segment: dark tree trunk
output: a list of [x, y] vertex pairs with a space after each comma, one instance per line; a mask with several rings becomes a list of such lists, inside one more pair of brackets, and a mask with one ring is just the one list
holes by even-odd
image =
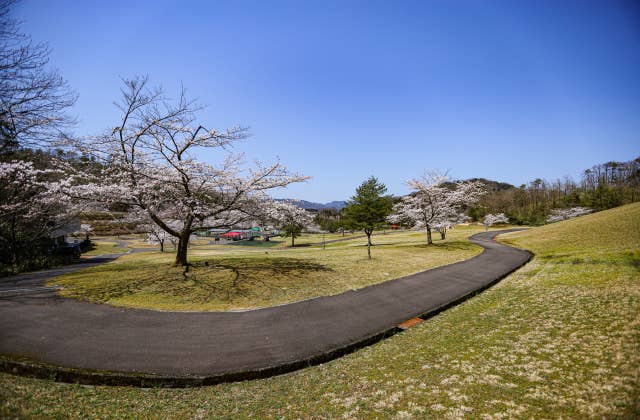
[[11, 218], [11, 226], [10, 233], [11, 237], [9, 245], [11, 259], [10, 263], [12, 272], [17, 272], [18, 256], [16, 246], [17, 242], [16, 223], [15, 216]]
[[190, 232], [188, 231], [184, 232], [184, 230], [178, 240], [177, 252], [175, 261], [175, 265], [185, 267], [188, 265], [187, 259], [187, 255], [189, 242]]
[[160, 247], [160, 251], [163, 252], [164, 252], [164, 240], [162, 239], [159, 240]]
[[446, 230], [442, 230], [439, 232], [441, 236], [441, 240], [445, 240], [446, 238]]
[[367, 236], [367, 247], [368, 259], [371, 259], [371, 245], [372, 247], [371, 236], [372, 232], [367, 230], [365, 230], [365, 232]]
[[294, 247], [294, 243], [295, 237], [293, 234], [291, 237], [291, 247]]
[[178, 241], [177, 252], [175, 261], [175, 265], [178, 266], [185, 267], [185, 274], [189, 269], [187, 257], [189, 242], [191, 233], [191, 228], [193, 221], [193, 216], [188, 216], [180, 233]]
[[428, 245], [432, 245], [433, 243], [432, 236], [432, 232], [430, 227], [428, 225], [427, 228], [427, 239]]

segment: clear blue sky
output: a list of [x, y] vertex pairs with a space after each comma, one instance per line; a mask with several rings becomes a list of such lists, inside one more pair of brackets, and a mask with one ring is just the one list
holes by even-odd
[[429, 168], [448, 169], [455, 178], [484, 177], [519, 184], [541, 177], [550, 179], [567, 175], [577, 177], [584, 168], [610, 160], [628, 160], [640, 155], [640, 3], [609, 0], [493, 1], [274, 1], [68, 1], [24, 0], [15, 7], [15, 15], [24, 21], [23, 30], [52, 48], [51, 64], [58, 68], [80, 96], [73, 113], [79, 118], [78, 134], [94, 134], [114, 124], [118, 117], [112, 103], [118, 96], [119, 78], [148, 73], [152, 82], [163, 85], [169, 93], [175, 93], [182, 82], [192, 95], [208, 106], [200, 118], [210, 127], [221, 128], [235, 124], [250, 126], [253, 136], [239, 148], [250, 158], [271, 161], [278, 156], [291, 169], [312, 176], [313, 180], [276, 195], [319, 201], [348, 198], [368, 175], [378, 176], [394, 194], [407, 193], [403, 182]]

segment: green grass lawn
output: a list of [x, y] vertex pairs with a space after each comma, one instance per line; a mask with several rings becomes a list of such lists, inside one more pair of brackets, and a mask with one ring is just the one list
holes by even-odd
[[0, 374], [0, 416], [69, 418], [74, 417], [131, 418], [424, 418], [638, 418], [640, 411], [640, 204], [635, 204], [506, 236], [503, 240], [536, 252], [534, 260], [489, 290], [401, 334], [331, 362], [274, 378], [191, 389], [145, 389], [70, 385]]
[[[300, 236], [295, 238], [295, 246], [305, 246], [311, 244], [318, 244], [322, 242], [324, 237], [324, 241], [341, 240], [360, 237], [365, 234], [361, 231], [355, 231], [351, 233], [350, 232], [340, 233], [328, 233], [324, 234], [318, 233], [304, 233]], [[290, 247], [291, 243], [291, 238], [281, 237], [277, 237], [278, 240], [282, 241], [282, 247]], [[376, 231], [374, 235], [382, 234], [382, 231]]]
[[[451, 231], [446, 241], [437, 240], [433, 246], [426, 246], [425, 233], [398, 232], [374, 236], [373, 260], [367, 260], [365, 240], [361, 238], [327, 244], [326, 249], [316, 246], [289, 248], [265, 248], [248, 241], [249, 247], [240, 244], [195, 246], [190, 249], [190, 260], [193, 264], [186, 278], [181, 269], [172, 266], [173, 253], [150, 252], [124, 256], [114, 262], [52, 279], [48, 284], [61, 286], [63, 296], [122, 306], [170, 310], [226, 310], [262, 307], [337, 293], [360, 288], [434, 267], [467, 259], [481, 252], [481, 248], [468, 242], [467, 237], [483, 229], [477, 227], [462, 227]], [[305, 234], [315, 242], [315, 236]]]
[[110, 254], [123, 253], [129, 250], [126, 248], [119, 247], [117, 242], [108, 240], [98, 239], [92, 239], [93, 247], [90, 251], [85, 252], [81, 255], [86, 256], [93, 256], [105, 254]]
[[[295, 238], [294, 247], [305, 247], [313, 244], [318, 245], [325, 241], [346, 240], [361, 237], [365, 234], [361, 231], [354, 231], [356, 232], [334, 233], [328, 233], [324, 234], [320, 233], [303, 233], [299, 236]], [[269, 241], [265, 242], [260, 239], [240, 241], [230, 243], [229, 245], [272, 248], [270, 247], [283, 248], [291, 248], [291, 237], [274, 236]], [[388, 231], [376, 231], [373, 236], [382, 234], [393, 233], [389, 229]]]

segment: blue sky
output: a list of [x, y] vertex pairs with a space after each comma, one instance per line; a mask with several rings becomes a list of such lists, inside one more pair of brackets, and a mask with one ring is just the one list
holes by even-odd
[[551, 179], [568, 175], [576, 177], [590, 165], [611, 160], [631, 160], [640, 154], [640, 7], [635, 1], [492, 1], [425, 0], [421, 1], [71, 1], [23, 0], [15, 8], [15, 15], [24, 21], [23, 30], [37, 41], [47, 41], [52, 49], [51, 61], [80, 96], [73, 112], [79, 119], [77, 134], [95, 134], [116, 123], [118, 115], [112, 104], [118, 97], [120, 78], [144, 74], [172, 94], [183, 84], [191, 96], [208, 106], [200, 115], [206, 126], [220, 128], [238, 124], [251, 127], [252, 137], [237, 148], [251, 160], [273, 161], [278, 156], [289, 168], [314, 178], [275, 195], [318, 201], [348, 198], [364, 179], [375, 174], [395, 195], [408, 192], [402, 182], [432, 168], [448, 170], [454, 178], [483, 177], [519, 184], [541, 177]]

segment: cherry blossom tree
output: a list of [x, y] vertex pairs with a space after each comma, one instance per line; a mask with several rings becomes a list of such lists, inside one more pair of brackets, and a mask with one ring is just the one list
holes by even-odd
[[453, 212], [449, 217], [446, 217], [439, 221], [433, 224], [433, 228], [440, 234], [442, 240], [446, 239], [446, 234], [448, 230], [454, 227], [459, 224], [468, 222], [470, 219], [466, 214], [462, 213], [457, 213]]
[[80, 224], [80, 229], [76, 232], [74, 233], [84, 236], [86, 241], [88, 241], [90, 235], [93, 230], [91, 224], [86, 223], [84, 224]]
[[[175, 264], [188, 270], [187, 251], [191, 235], [197, 231], [215, 228], [228, 228], [253, 218], [265, 211], [265, 203], [269, 201], [268, 191], [307, 179], [307, 177], [291, 173], [279, 162], [267, 165], [256, 162], [252, 168], [245, 167], [242, 155], [230, 151], [231, 146], [248, 136], [246, 128], [234, 127], [220, 131], [208, 128], [196, 121], [196, 113], [202, 108], [186, 99], [184, 89], [176, 101], [169, 101], [160, 89], [148, 88], [148, 81], [146, 77], [123, 80], [122, 99], [117, 105], [122, 114], [118, 125], [102, 135], [80, 141], [70, 141], [84, 154], [93, 157], [104, 165], [99, 174], [83, 172], [75, 174], [82, 183], [75, 190], [76, 197], [114, 204], [141, 211], [160, 228], [178, 240]], [[220, 153], [220, 163], [214, 165], [197, 159], [206, 150]], [[180, 222], [177, 226], [169, 221]]]
[[[166, 242], [170, 242], [175, 250], [176, 249], [177, 239], [159, 226], [148, 217], [146, 212], [138, 208], [134, 208], [127, 212], [123, 220], [127, 224], [133, 224], [136, 232], [141, 232], [146, 234], [146, 243], [159, 245], [161, 252], [164, 252], [164, 247]], [[169, 226], [175, 230], [180, 230], [181, 224], [179, 220], [173, 220], [171, 216], [172, 215], [165, 211], [158, 216]]]
[[69, 186], [62, 170], [36, 168], [32, 162], [22, 161], [11, 161], [9, 162], [0, 162], [0, 246], [1, 264], [9, 267], [12, 272], [19, 271], [19, 266], [26, 266], [34, 259], [43, 258], [51, 244], [51, 233], [68, 224], [72, 220], [78, 209], [73, 206], [64, 192]]
[[484, 230], [488, 230], [488, 228], [496, 224], [504, 224], [509, 223], [509, 219], [504, 213], [501, 213], [497, 214], [486, 214], [483, 220], [483, 223], [486, 229]]
[[407, 196], [403, 197], [402, 201], [394, 206], [393, 214], [388, 218], [389, 222], [394, 223], [404, 220], [411, 220], [417, 229], [427, 229], [427, 244], [433, 244], [432, 231], [438, 226], [442, 226], [454, 215], [460, 214], [464, 208], [476, 203], [486, 192], [484, 184], [478, 181], [456, 182], [452, 183], [447, 175], [437, 171], [428, 171], [421, 177], [410, 180], [406, 183], [413, 191]]
[[[160, 245], [160, 252], [164, 252], [165, 242], [169, 241], [173, 246], [175, 250], [177, 243], [176, 238], [154, 223], [151, 223], [146, 226], [148, 226], [147, 241], [152, 244], [154, 243]], [[173, 225], [177, 228], [176, 224], [171, 222], [167, 222], [168, 225]]]
[[313, 222], [313, 216], [308, 211], [289, 202], [281, 202], [273, 201], [269, 203], [267, 213], [269, 217], [275, 225], [279, 227], [284, 237], [291, 237], [291, 246], [295, 246], [295, 238], [299, 236], [304, 229], [309, 227]]
[[551, 223], [568, 219], [581, 216], [593, 212], [593, 210], [589, 208], [583, 207], [574, 207], [567, 209], [555, 209], [551, 210], [550, 215], [546, 218], [547, 223]]

